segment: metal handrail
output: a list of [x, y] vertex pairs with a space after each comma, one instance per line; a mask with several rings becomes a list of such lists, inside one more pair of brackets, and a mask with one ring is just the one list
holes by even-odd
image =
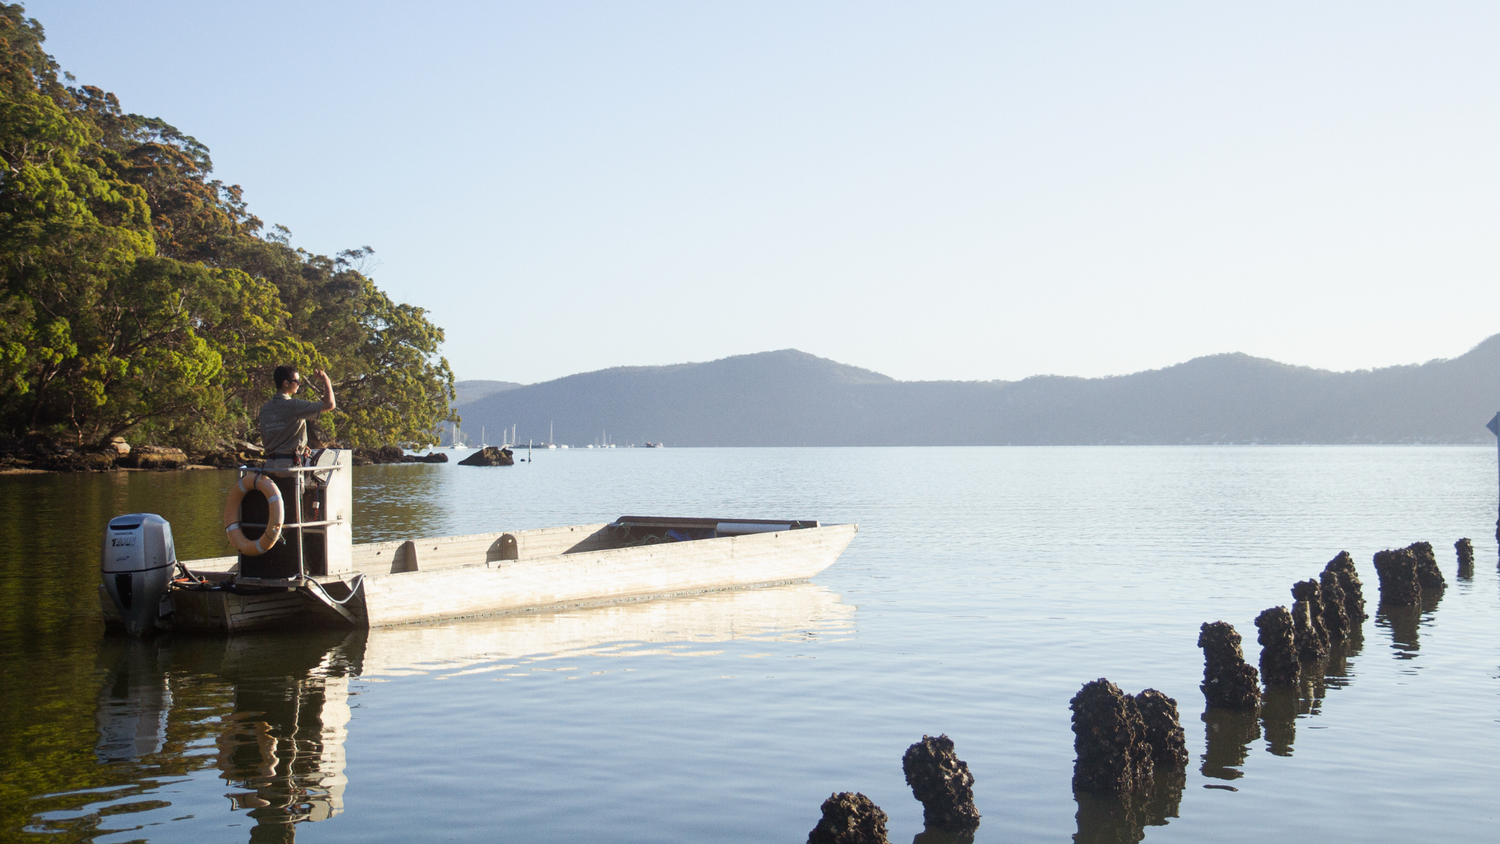
[[[303, 528], [320, 527], [338, 524], [343, 524], [347, 520], [341, 519], [301, 522], [283, 522], [282, 529], [286, 530], [294, 528]], [[264, 523], [258, 523], [240, 522], [242, 528], [264, 528], [268, 525]]]
[[[305, 488], [303, 475], [310, 472], [325, 472], [330, 473], [350, 467], [335, 464], [330, 466], [296, 466], [272, 469], [240, 467], [239, 471], [241, 478], [247, 473], [292, 473], [296, 482], [292, 505], [298, 508], [297, 516], [301, 516], [300, 507]], [[283, 530], [296, 529], [298, 538], [297, 545], [298, 580], [304, 580], [308, 577], [305, 564], [304, 529], [346, 523], [344, 518], [311, 522], [283, 523]], [[266, 527], [267, 524], [241, 523], [241, 527]]]
[[343, 470], [352, 467], [341, 465], [324, 466], [292, 467], [268, 469], [264, 468], [240, 467], [241, 472], [305, 473], [310, 472], [329, 472]]

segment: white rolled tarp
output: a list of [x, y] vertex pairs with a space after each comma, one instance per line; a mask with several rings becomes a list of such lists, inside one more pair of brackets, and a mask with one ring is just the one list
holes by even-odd
[[785, 531], [790, 530], [792, 526], [788, 523], [771, 524], [763, 523], [735, 522], [721, 522], [716, 525], [716, 532], [719, 536], [752, 534]]

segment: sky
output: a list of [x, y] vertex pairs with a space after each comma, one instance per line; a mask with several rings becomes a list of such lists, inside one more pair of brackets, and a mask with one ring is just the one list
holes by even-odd
[[1200, 2], [499, 2], [31, 0], [23, 5], [47, 30], [46, 48], [79, 82], [117, 93], [126, 111], [162, 118], [210, 147], [218, 179], [243, 186], [251, 211], [317, 254], [373, 246], [372, 278], [393, 298], [422, 307], [447, 334], [443, 350], [458, 378], [534, 382], [613, 366], [671, 364], [791, 347], [905, 380], [1014, 380], [1037, 374], [1101, 376], [1169, 366], [1199, 356], [1233, 351], [1337, 371], [1455, 358], [1500, 329], [1500, 4], [1443, 2], [1204, 3]]

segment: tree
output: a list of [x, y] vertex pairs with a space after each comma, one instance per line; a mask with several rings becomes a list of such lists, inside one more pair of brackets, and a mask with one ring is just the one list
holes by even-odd
[[41, 26], [21, 18], [20, 6], [0, 6], [0, 213], [0, 313], [7, 321], [0, 338], [5, 350], [0, 358], [0, 413], [11, 430], [55, 429], [60, 421], [48, 414], [62, 396], [75, 390], [88, 340], [86, 322], [112, 279], [128, 272], [135, 259], [153, 253], [148, 206], [140, 189], [100, 172], [94, 127], [65, 108], [69, 98], [56, 80], [55, 64], [40, 51]]
[[17, 5], [0, 5], [0, 364], [0, 425], [10, 436], [37, 434], [94, 443], [119, 434], [202, 449], [252, 434], [255, 409], [271, 394], [270, 369], [279, 364], [328, 369], [337, 377], [340, 413], [324, 421], [349, 444], [431, 444], [454, 396], [452, 371], [437, 353], [444, 336], [420, 308], [391, 301], [355, 265], [371, 252], [368, 246], [331, 258], [292, 248], [285, 228], [262, 234], [263, 223], [248, 212], [241, 189], [213, 179], [208, 147], [161, 119], [126, 113], [115, 96], [93, 86], [64, 87], [55, 62], [42, 51], [43, 29]]

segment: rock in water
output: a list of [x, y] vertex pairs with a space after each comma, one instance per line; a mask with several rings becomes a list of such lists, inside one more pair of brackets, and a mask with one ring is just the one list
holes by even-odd
[[1346, 613], [1349, 619], [1351, 634], [1361, 629], [1363, 623], [1368, 617], [1362, 592], [1362, 586], [1352, 556], [1346, 551], [1342, 551], [1326, 565], [1324, 571], [1333, 573], [1337, 578], [1344, 597]]
[[1077, 756], [1073, 784], [1074, 790], [1095, 793], [1124, 794], [1149, 786], [1153, 771], [1152, 749], [1146, 740], [1146, 725], [1134, 700], [1106, 679], [1101, 678], [1084, 685], [1070, 703]]
[[507, 448], [493, 447], [485, 447], [462, 460], [456, 465], [469, 466], [510, 466], [514, 463], [512, 451]]
[[1421, 595], [1421, 588], [1417, 575], [1417, 559], [1409, 549], [1399, 550], [1384, 550], [1374, 554], [1374, 563], [1380, 583], [1381, 604], [1393, 607], [1415, 606], [1419, 604]]
[[1202, 624], [1198, 645], [1205, 653], [1205, 675], [1201, 688], [1209, 706], [1236, 709], [1255, 709], [1259, 702], [1259, 678], [1257, 670], [1245, 663], [1241, 649], [1241, 638], [1230, 623], [1219, 621]]
[[1469, 538], [1462, 538], [1455, 543], [1458, 560], [1458, 577], [1463, 578], [1472, 578], [1473, 574], [1474, 555], [1472, 543]]
[[1437, 563], [1434, 550], [1429, 542], [1416, 542], [1405, 549], [1412, 553], [1416, 561], [1416, 569], [1418, 582], [1424, 591], [1439, 590], [1446, 588], [1446, 582]]
[[945, 734], [935, 738], [924, 735], [921, 741], [910, 746], [903, 756], [902, 765], [906, 780], [917, 800], [924, 805], [924, 824], [929, 828], [958, 832], [975, 828], [979, 825], [980, 816], [973, 802], [972, 787], [974, 780], [965, 763], [957, 758], [952, 741]]
[[1145, 740], [1150, 746], [1150, 753], [1157, 773], [1164, 773], [1168, 770], [1184, 768], [1190, 759], [1185, 743], [1185, 733], [1180, 723], [1176, 700], [1157, 690], [1147, 688], [1133, 698], [1145, 726]]
[[1338, 576], [1334, 573], [1326, 570], [1320, 574], [1319, 582], [1322, 600], [1322, 621], [1331, 643], [1343, 642], [1351, 636], [1351, 621], [1348, 614], [1346, 597], [1343, 592]]
[[861, 793], [844, 792], [831, 795], [822, 805], [822, 817], [809, 835], [807, 844], [888, 844], [886, 828], [887, 815], [867, 797]]
[[1291, 591], [1295, 601], [1292, 610], [1293, 623], [1299, 657], [1306, 662], [1326, 658], [1329, 652], [1330, 638], [1323, 624], [1323, 610], [1320, 587], [1317, 581], [1308, 580], [1295, 583]]
[[117, 460], [119, 465], [143, 469], [178, 469], [188, 464], [187, 455], [180, 449], [172, 447], [148, 446], [135, 447], [130, 454]]
[[1259, 631], [1258, 641], [1262, 648], [1260, 664], [1261, 675], [1267, 688], [1286, 687], [1296, 687], [1300, 680], [1300, 660], [1298, 654], [1292, 613], [1283, 605], [1264, 610], [1254, 621]]

